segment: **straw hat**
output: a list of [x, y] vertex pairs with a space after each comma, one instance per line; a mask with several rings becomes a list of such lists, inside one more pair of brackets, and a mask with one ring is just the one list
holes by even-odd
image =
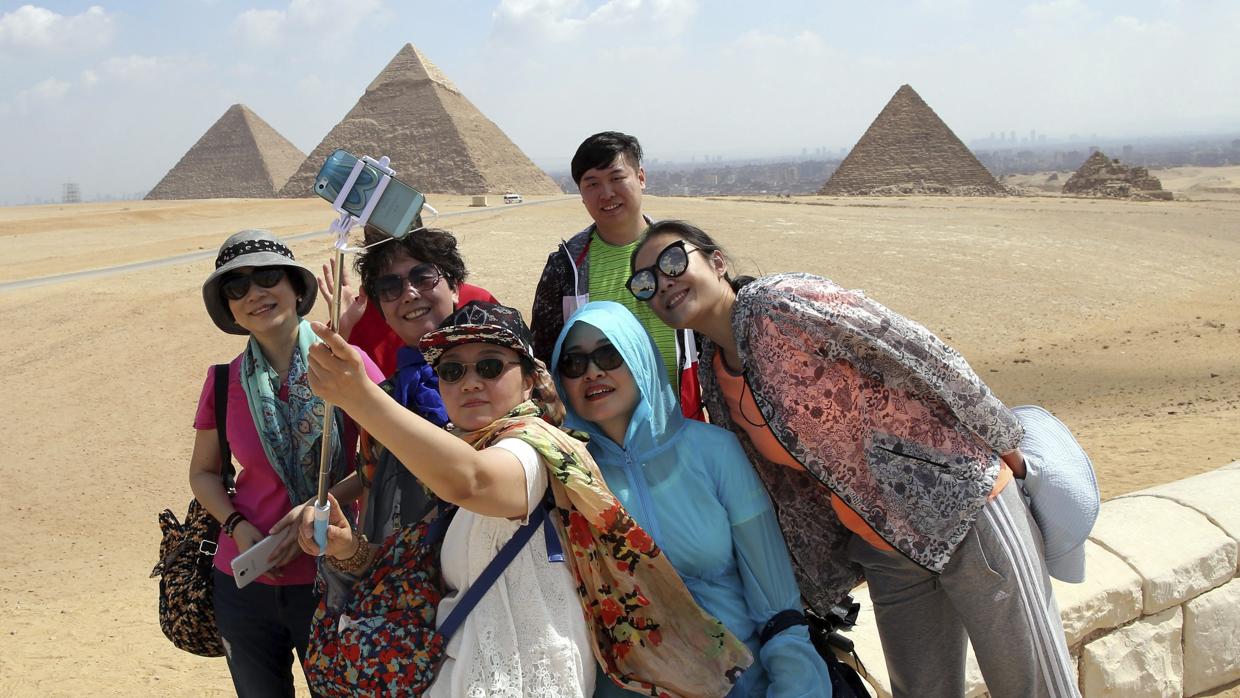
[[250, 333], [236, 322], [229, 307], [220, 290], [220, 286], [231, 271], [244, 267], [264, 267], [279, 266], [287, 268], [290, 274], [298, 274], [302, 281], [303, 295], [298, 299], [297, 314], [302, 317], [306, 316], [314, 306], [316, 282], [313, 272], [306, 266], [296, 261], [291, 250], [268, 230], [250, 229], [241, 231], [231, 236], [221, 245], [215, 261], [215, 269], [203, 284], [202, 291], [205, 305], [212, 319], [219, 328], [230, 334], [245, 335]]
[[1078, 583], [1084, 581], [1085, 571], [1084, 545], [1099, 514], [1100, 496], [1091, 461], [1067, 427], [1044, 408], [1033, 406], [1020, 406], [1012, 409], [1026, 431], [1019, 447], [1026, 456], [1026, 477], [1020, 483], [1030, 502], [1030, 509], [1042, 533], [1046, 563], [1050, 575], [1065, 582]]

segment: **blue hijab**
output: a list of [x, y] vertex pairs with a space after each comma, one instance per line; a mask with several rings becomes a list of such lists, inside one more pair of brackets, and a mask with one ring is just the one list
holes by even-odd
[[[657, 349], [639, 321], [623, 305], [606, 301], [588, 303], [568, 319], [556, 343], [552, 366], [557, 368], [569, 332], [580, 322], [596, 327], [620, 353], [641, 397], [619, 445], [573, 410], [558, 370], [554, 370], [555, 382], [567, 409], [566, 426], [590, 434], [589, 448], [608, 485], [639, 524], [654, 537], [701, 606], [724, 623], [730, 631], [747, 644], [757, 659], [733, 689], [731, 696], [829, 696], [829, 677], [803, 626], [790, 627], [759, 648], [758, 637], [767, 620], [784, 609], [801, 609], [800, 596], [785, 543], [766, 492], [734, 434], [718, 427], [683, 417]], [[623, 691], [611, 692], [608, 681], [600, 681], [596, 696], [623, 696]]]

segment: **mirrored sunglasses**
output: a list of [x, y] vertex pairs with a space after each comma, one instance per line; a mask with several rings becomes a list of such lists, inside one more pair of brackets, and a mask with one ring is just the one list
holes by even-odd
[[226, 299], [237, 301], [243, 299], [248, 294], [252, 282], [260, 287], [268, 289], [275, 287], [286, 275], [285, 268], [276, 266], [261, 268], [252, 272], [243, 274], [239, 273], [229, 275], [221, 284], [221, 290]]
[[441, 272], [434, 264], [423, 264], [414, 267], [404, 276], [394, 274], [386, 275], [377, 278], [374, 283], [375, 293], [381, 301], [390, 302], [398, 300], [404, 293], [406, 282], [418, 293], [426, 293], [433, 289], [442, 277]]
[[492, 381], [497, 379], [504, 373], [508, 366], [515, 365], [520, 365], [521, 361], [506, 361], [496, 358], [487, 358], [474, 362], [442, 361], [436, 365], [434, 370], [441, 381], [449, 384], [458, 382], [464, 378], [471, 365], [482, 380]]
[[684, 274], [688, 266], [688, 254], [692, 252], [704, 251], [698, 248], [686, 249], [684, 240], [676, 240], [664, 248], [657, 257], [655, 264], [638, 270], [633, 273], [626, 284], [631, 294], [640, 301], [647, 301], [654, 297], [657, 290], [658, 280], [656, 274], [656, 269], [666, 277], [674, 278]]
[[591, 362], [599, 369], [605, 371], [613, 370], [624, 364], [623, 357], [613, 344], [604, 344], [589, 352], [570, 352], [562, 355], [558, 367], [560, 374], [564, 377], [572, 379], [580, 378], [586, 373]]

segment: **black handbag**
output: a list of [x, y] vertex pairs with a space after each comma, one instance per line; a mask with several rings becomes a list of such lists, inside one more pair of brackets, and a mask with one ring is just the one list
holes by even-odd
[[[200, 656], [213, 657], [223, 656], [225, 652], [216, 621], [213, 604], [213, 560], [221, 525], [196, 499], [191, 499], [184, 523], [179, 522], [171, 509], [166, 509], [157, 516], [162, 534], [159, 553], [159, 561], [152, 571], [151, 578], [159, 577], [159, 620], [162, 631], [177, 648]], [[226, 435], [228, 364], [220, 364], [213, 367], [216, 424], [221, 454], [221, 479], [227, 493], [233, 494], [235, 472]]]
[[867, 685], [856, 667], [841, 660], [838, 653], [851, 656], [856, 666], [864, 673], [864, 666], [856, 654], [853, 642], [839, 631], [854, 627], [861, 606], [847, 595], [840, 603], [832, 607], [825, 617], [810, 610], [806, 611], [810, 637], [816, 649], [826, 664], [832, 681], [833, 698], [870, 698], [871, 694]]
[[854, 650], [853, 642], [838, 631], [854, 626], [860, 606], [852, 600], [851, 596], [846, 596], [844, 600], [832, 608], [827, 616], [822, 616], [809, 609], [803, 612], [794, 610], [781, 611], [768, 621], [760, 634], [759, 641], [761, 645], [790, 626], [807, 625], [810, 638], [817, 652], [825, 664], [831, 681], [833, 698], [870, 698], [871, 694], [863, 679], [856, 669], [839, 658], [838, 651], [851, 656], [858, 667], [864, 668]]

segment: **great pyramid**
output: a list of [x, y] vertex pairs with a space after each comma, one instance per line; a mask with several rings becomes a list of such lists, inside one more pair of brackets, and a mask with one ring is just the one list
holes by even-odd
[[280, 192], [281, 197], [312, 196], [313, 179], [330, 152], [341, 147], [357, 155], [388, 156], [400, 180], [426, 192], [465, 194], [516, 192], [524, 194], [559, 194], [561, 190], [549, 176], [531, 162], [494, 123], [485, 117], [434, 64], [410, 44], [406, 44], [367, 88], [354, 107], [318, 145]]
[[979, 195], [1003, 195], [1005, 190], [937, 115], [908, 84], [901, 86], [820, 191], [825, 195], [924, 194]]
[[236, 103], [226, 111], [147, 195], [145, 199], [273, 198], [306, 156], [246, 106]]

